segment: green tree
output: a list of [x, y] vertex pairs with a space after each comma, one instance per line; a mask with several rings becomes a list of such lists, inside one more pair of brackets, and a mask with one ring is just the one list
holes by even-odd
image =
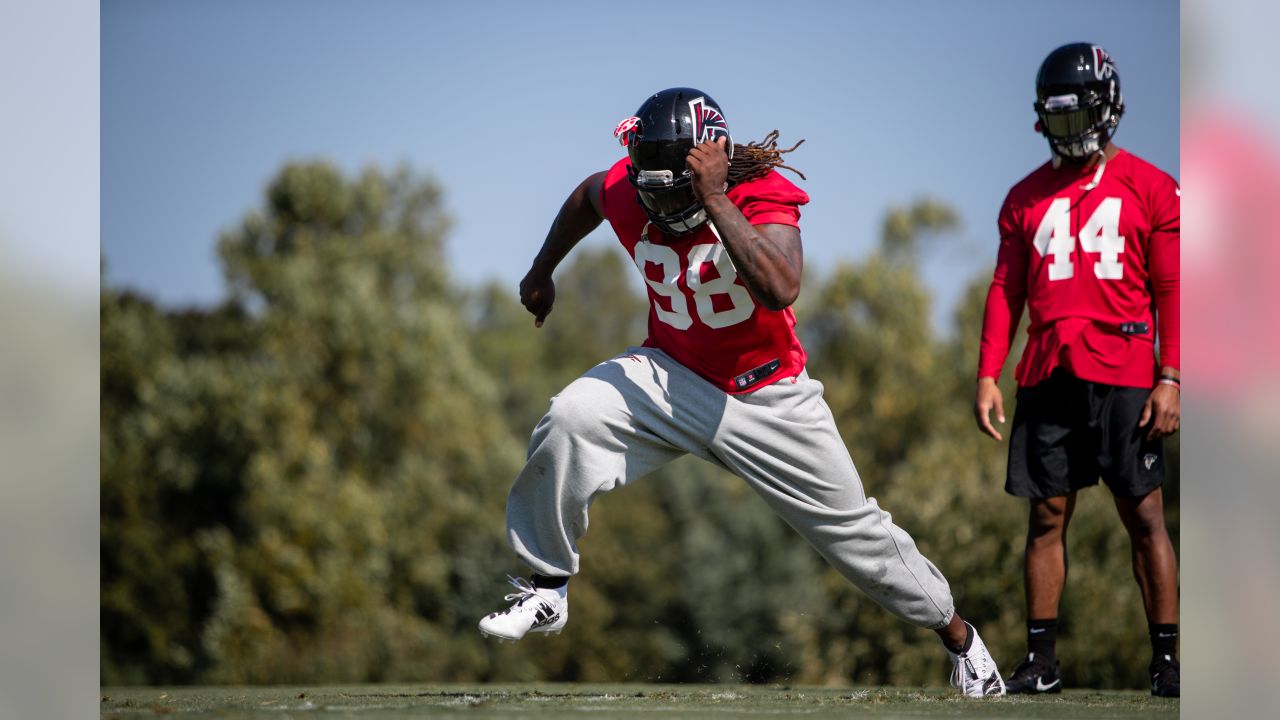
[[492, 560], [502, 552], [501, 498], [520, 457], [496, 410], [497, 388], [477, 367], [443, 266], [441, 244], [446, 225], [436, 185], [401, 172], [387, 176], [371, 169], [351, 181], [325, 163], [300, 163], [284, 168], [267, 190], [267, 203], [221, 240], [221, 253], [233, 293], [232, 308], [201, 317], [179, 312], [171, 317], [104, 292], [103, 535], [104, 543], [104, 676], [113, 679], [253, 681], [471, 677], [486, 671], [492, 659], [485, 652], [443, 652], [482, 601], [492, 601]]

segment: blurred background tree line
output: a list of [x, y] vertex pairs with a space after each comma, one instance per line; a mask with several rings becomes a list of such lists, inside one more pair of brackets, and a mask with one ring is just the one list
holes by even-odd
[[[171, 311], [135, 294], [104, 287], [101, 298], [101, 661], [103, 684], [382, 682], [503, 680], [941, 684], [949, 667], [934, 635], [899, 622], [848, 585], [734, 476], [688, 457], [595, 504], [581, 573], [572, 583], [573, 620], [562, 636], [502, 645], [482, 639], [474, 627], [479, 615], [501, 606], [505, 573], [526, 574], [505, 544], [505, 493], [523, 459], [529, 433], [554, 393], [589, 367], [644, 339], [646, 302], [628, 276], [636, 272], [620, 249], [578, 248], [559, 273], [556, 310], [538, 331], [509, 286], [460, 287], [449, 278], [443, 251], [449, 225], [438, 184], [404, 170], [347, 176], [326, 162], [289, 164], [271, 181], [262, 204], [218, 242], [231, 296], [217, 308]], [[955, 228], [955, 214], [940, 202], [924, 201], [887, 212], [879, 250], [859, 262], [809, 274], [796, 312], [810, 361], [866, 485], [951, 580], [959, 609], [978, 625], [1006, 670], [1025, 652], [1021, 563], [1026, 504], [1002, 493], [1006, 447], [979, 436], [970, 414], [986, 275], [972, 279], [946, 332], [935, 331], [919, 264], [930, 238]], [[1059, 655], [1072, 685], [1143, 687], [1149, 653], [1140, 598], [1131, 577], [1129, 545], [1104, 488], [1083, 493], [1070, 533], [1071, 572], [1064, 599]], [[1166, 505], [1175, 544], [1178, 530], [1177, 439], [1173, 440]]]

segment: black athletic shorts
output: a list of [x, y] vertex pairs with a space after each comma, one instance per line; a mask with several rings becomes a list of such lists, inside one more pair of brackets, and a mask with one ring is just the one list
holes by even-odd
[[1164, 477], [1163, 441], [1146, 439], [1150, 426], [1141, 429], [1138, 424], [1150, 389], [1122, 387], [1082, 380], [1058, 368], [1049, 379], [1037, 385], [1019, 389], [1010, 442], [1006, 492], [1016, 496], [1034, 498], [1062, 496], [1104, 480], [1116, 496], [1141, 497], [1162, 485]]

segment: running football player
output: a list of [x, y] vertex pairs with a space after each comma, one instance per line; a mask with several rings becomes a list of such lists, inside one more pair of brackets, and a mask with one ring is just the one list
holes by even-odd
[[808, 195], [774, 170], [782, 161], [774, 133], [760, 143], [734, 145], [722, 109], [704, 91], [674, 87], [652, 95], [614, 131], [628, 155], [606, 171], [590, 175], [568, 196], [520, 288], [521, 300], [540, 326], [554, 307], [553, 270], [582, 238], [607, 219], [644, 279], [650, 304], [647, 341], [593, 368], [553, 398], [548, 412], [533, 431], [527, 464], [512, 485], [507, 506], [508, 539], [516, 553], [533, 571], [532, 579], [512, 579], [511, 607], [480, 619], [479, 629], [488, 636], [517, 641], [529, 632], [559, 632], [568, 620], [567, 582], [579, 569], [578, 539], [587, 531], [589, 505], [608, 491], [634, 481], [687, 452], [737, 474], [853, 584], [902, 620], [938, 632], [953, 662], [952, 684], [968, 696], [1001, 695], [1005, 689], [996, 665], [976, 631], [956, 613], [947, 580], [864, 489], [823, 397], [823, 386], [805, 372], [806, 354], [794, 331], [795, 319], [790, 307], [800, 291], [802, 248], [798, 220]]
[[999, 216], [1000, 242], [997, 265], [986, 302], [974, 409], [978, 428], [999, 442], [1003, 436], [991, 423], [991, 412], [1004, 423], [1003, 399], [997, 383], [1025, 304], [1031, 313], [1026, 348], [1016, 370], [1017, 406], [1011, 431], [1006, 492], [1029, 499], [1029, 526], [1025, 554], [1028, 654], [1006, 681], [1009, 693], [1058, 693], [1063, 686], [1055, 651], [1058, 609], [1067, 567], [1065, 536], [1079, 490], [1105, 480], [1131, 541], [1133, 565], [1148, 619], [1153, 656], [1149, 669], [1153, 695], [1179, 697], [1177, 560], [1164, 523], [1162, 485], [1165, 471], [1162, 438], [1177, 431], [1180, 419], [1179, 312], [1180, 189], [1169, 175], [1110, 142], [1124, 110], [1117, 67], [1101, 46], [1078, 43], [1057, 48], [1042, 63], [1036, 81], [1037, 128], [1048, 140], [1052, 159], [1011, 188]]

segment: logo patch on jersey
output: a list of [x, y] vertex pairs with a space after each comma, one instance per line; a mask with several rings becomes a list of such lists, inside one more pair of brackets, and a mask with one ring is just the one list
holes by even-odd
[[1152, 453], [1148, 453], [1144, 455], [1143, 462], [1146, 469], [1149, 470], [1153, 467], [1157, 459], [1156, 455]]
[[722, 136], [728, 140], [730, 136], [724, 117], [717, 109], [706, 104], [704, 97], [699, 97], [689, 101], [690, 113], [694, 123], [693, 138], [695, 145], [707, 141], [715, 141]]
[[624, 147], [628, 147], [630, 143], [634, 138], [638, 131], [640, 120], [638, 117], [632, 116], [621, 121], [616, 127], [614, 133], [614, 137], [619, 140], [620, 144]]
[[1093, 46], [1094, 64], [1093, 70], [1096, 80], [1104, 80], [1111, 79], [1115, 74], [1115, 65], [1107, 52], [1097, 45]]
[[765, 380], [778, 370], [780, 366], [780, 362], [777, 358], [765, 364], [734, 377], [735, 386], [740, 390], [744, 390]]

